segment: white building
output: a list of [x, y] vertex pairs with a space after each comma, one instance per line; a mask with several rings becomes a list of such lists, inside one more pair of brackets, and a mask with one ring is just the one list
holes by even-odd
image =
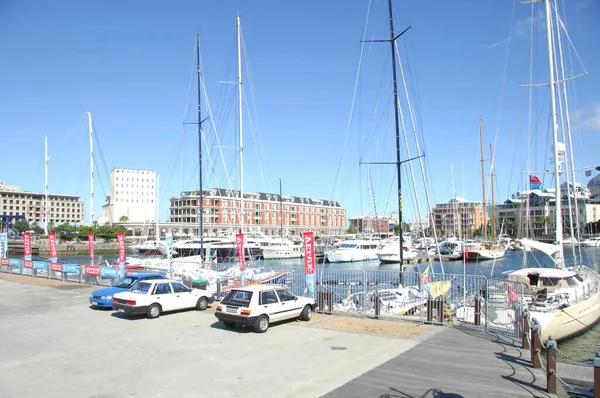
[[102, 207], [102, 216], [107, 219], [110, 223], [118, 222], [122, 217], [126, 217], [130, 222], [139, 222], [156, 221], [156, 189], [157, 175], [155, 171], [113, 168], [111, 171], [110, 178], [110, 196], [106, 197], [106, 202]]

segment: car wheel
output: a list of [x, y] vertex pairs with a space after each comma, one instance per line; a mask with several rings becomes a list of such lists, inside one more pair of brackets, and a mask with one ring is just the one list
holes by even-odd
[[230, 321], [225, 321], [223, 322], [225, 326], [229, 328], [233, 328], [235, 327], [235, 323]]
[[300, 316], [300, 320], [305, 321], [310, 321], [311, 317], [312, 319], [313, 312], [312, 308], [310, 305], [306, 305], [303, 310]]
[[258, 333], [263, 333], [267, 331], [269, 327], [269, 320], [267, 316], [263, 315], [262, 315], [257, 318], [255, 325], [255, 331]]
[[203, 297], [199, 298], [196, 305], [196, 309], [199, 310], [206, 310], [206, 309], [208, 306], [208, 300], [206, 297]]
[[159, 304], [153, 304], [147, 308], [147, 318], [152, 319], [158, 318], [159, 317], [161, 312], [161, 308]]

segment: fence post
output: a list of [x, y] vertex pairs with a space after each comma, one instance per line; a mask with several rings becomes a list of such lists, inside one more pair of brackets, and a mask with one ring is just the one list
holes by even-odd
[[479, 294], [478, 293], [475, 297], [474, 310], [474, 325], [479, 326], [481, 323], [481, 298]]
[[438, 322], [441, 324], [445, 323], [444, 322], [444, 301], [443, 297], [438, 297], [436, 300], [437, 304], [437, 308]]
[[427, 322], [430, 323], [432, 322], [433, 316], [433, 299], [430, 297], [428, 297], [427, 302]]
[[538, 352], [541, 352], [541, 341], [540, 337], [541, 327], [538, 322], [536, 318], [533, 318], [532, 322], [531, 331], [531, 337], [532, 341], [531, 348], [531, 361], [533, 369], [537, 369], [541, 368], [541, 364], [539, 359]]
[[594, 398], [600, 398], [600, 350], [598, 351], [597, 351], [593, 362], [594, 364]]
[[556, 380], [557, 382], [556, 373], [556, 356], [557, 344], [553, 337], [550, 335], [546, 343], [547, 349], [547, 361], [546, 365], [547, 381], [547, 393], [556, 393]]
[[378, 291], [376, 291], [373, 296], [374, 304], [374, 318], [379, 318], [380, 312], [380, 304], [379, 295]]
[[528, 309], [525, 309], [522, 314], [522, 349], [530, 349], [530, 342], [529, 340], [531, 335], [530, 334], [530, 313]]

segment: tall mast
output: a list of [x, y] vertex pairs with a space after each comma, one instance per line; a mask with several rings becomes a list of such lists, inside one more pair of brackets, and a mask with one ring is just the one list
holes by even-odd
[[49, 201], [48, 194], [49, 196], [48, 189], [48, 159], [47, 136], [45, 136], [44, 147], [45, 174], [45, 198], [44, 213], [44, 217], [45, 231], [47, 236], [49, 230]]
[[201, 123], [202, 125], [201, 112], [201, 74], [200, 59], [199, 40], [199, 36], [197, 33], [196, 42], [196, 53], [197, 75], [197, 86], [198, 126], [198, 143], [199, 165], [199, 214], [198, 214], [200, 226], [199, 232], [200, 244], [200, 250], [201, 260], [204, 259], [203, 232], [203, 183], [202, 152], [202, 130]]
[[492, 145], [490, 142], [490, 167], [491, 189], [491, 212], [492, 242], [495, 243], [496, 237], [496, 229], [495, 206], [494, 183], [493, 157]]
[[156, 243], [157, 245], [160, 240], [159, 219], [159, 213], [160, 209], [159, 200], [159, 176], [157, 173], [156, 178], [156, 182], [155, 199], [156, 207], [155, 212], [156, 210], [155, 219], [155, 237]]
[[487, 239], [487, 216], [486, 199], [485, 178], [484, 155], [483, 137], [482, 126], [482, 120], [480, 115], [479, 118], [479, 131], [480, 139], [481, 161], [481, 165], [482, 187], [482, 198], [483, 216], [482, 227], [484, 240]]
[[239, 161], [240, 183], [240, 233], [243, 233], [244, 227], [244, 200], [243, 196], [244, 192], [243, 187], [243, 141], [242, 98], [242, 69], [241, 46], [241, 27], [239, 14], [236, 17], [237, 34], [238, 66], [238, 111], [239, 133]]
[[399, 224], [399, 248], [400, 270], [403, 270], [403, 236], [402, 224], [403, 220], [402, 207], [402, 195], [401, 172], [400, 143], [398, 98], [397, 77], [396, 65], [395, 44], [396, 37], [394, 31], [393, 20], [392, 1], [388, 0], [390, 35], [390, 46], [392, 58], [393, 96], [394, 94], [394, 116], [395, 124], [396, 146], [396, 158], [397, 178], [398, 200]]
[[284, 235], [283, 218], [283, 209], [282, 190], [282, 183], [280, 178], [279, 182], [280, 188], [280, 207], [281, 215], [280, 219], [281, 229], [281, 237], [283, 240]]
[[90, 218], [89, 222], [91, 227], [93, 222], [94, 216], [94, 194], [93, 185], [94, 177], [93, 179], [94, 172], [94, 168], [93, 145], [93, 132], [91, 112], [87, 112], [88, 117], [89, 133], [90, 157]]
[[556, 113], [556, 100], [555, 87], [556, 83], [555, 78], [552, 28], [551, 7], [550, 0], [544, 0], [545, 7], [546, 27], [548, 54], [550, 97], [551, 106], [550, 110], [552, 126], [553, 142], [554, 175], [556, 187], [555, 212], [555, 222], [556, 240], [559, 250], [557, 254], [556, 261], [557, 267], [563, 268], [563, 249], [562, 244], [563, 236], [562, 213], [562, 196], [560, 182], [560, 169], [561, 169], [558, 144], [558, 129]]

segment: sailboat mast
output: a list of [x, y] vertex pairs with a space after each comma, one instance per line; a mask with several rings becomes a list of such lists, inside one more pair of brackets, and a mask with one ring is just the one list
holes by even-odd
[[44, 147], [45, 174], [45, 194], [44, 217], [44, 221], [46, 236], [49, 231], [48, 223], [49, 225], [49, 214], [48, 216], [49, 209], [48, 186], [48, 161], [47, 140], [47, 136], [45, 136]]
[[558, 129], [556, 111], [556, 100], [555, 87], [556, 83], [555, 79], [554, 64], [553, 39], [552, 32], [551, 5], [549, 0], [544, 0], [545, 10], [548, 53], [550, 97], [551, 106], [550, 111], [552, 124], [553, 144], [554, 175], [556, 187], [555, 212], [555, 220], [556, 242], [559, 248], [559, 252], [557, 254], [556, 263], [559, 268], [563, 268], [563, 248], [562, 244], [563, 236], [562, 213], [562, 196], [560, 182], [560, 164], [558, 142]]
[[198, 215], [200, 226], [199, 230], [200, 246], [200, 253], [201, 259], [204, 259], [203, 232], [203, 190], [202, 155], [202, 129], [201, 125], [202, 121], [201, 114], [201, 75], [200, 60], [199, 37], [197, 33], [196, 40], [196, 53], [197, 75], [197, 98], [198, 126], [197, 124], [198, 132], [198, 145], [199, 167], [199, 211]]
[[494, 182], [493, 158], [493, 154], [492, 145], [490, 142], [490, 167], [491, 189], [491, 212], [492, 242], [495, 243], [496, 237], [496, 229], [495, 206]]
[[283, 239], [284, 234], [283, 219], [283, 209], [282, 190], [282, 184], [281, 179], [279, 179], [280, 191], [280, 207], [281, 215], [280, 219], [281, 227], [281, 238]]
[[90, 218], [89, 222], [91, 227], [93, 222], [94, 216], [94, 189], [93, 185], [94, 179], [94, 168], [93, 145], [93, 132], [91, 112], [87, 112], [88, 118], [89, 135], [90, 157]]
[[239, 133], [239, 161], [240, 183], [240, 233], [243, 233], [244, 225], [244, 200], [243, 196], [244, 192], [243, 187], [243, 141], [242, 98], [242, 70], [241, 47], [241, 31], [240, 18], [238, 14], [236, 18], [237, 33], [238, 67], [238, 111]]
[[482, 126], [482, 120], [480, 115], [479, 120], [479, 131], [480, 139], [481, 161], [481, 165], [482, 187], [482, 198], [483, 214], [482, 227], [484, 240], [488, 239], [487, 238], [487, 216], [486, 199], [485, 178], [484, 155], [483, 137]]
[[397, 73], [396, 68], [395, 41], [396, 39], [394, 31], [392, 5], [392, 1], [388, 0], [390, 35], [390, 45], [392, 60], [392, 71], [393, 85], [394, 107], [395, 132], [396, 140], [396, 158], [397, 178], [398, 200], [399, 226], [399, 250], [400, 270], [403, 271], [403, 233], [402, 224], [403, 220], [402, 207], [402, 192], [401, 169], [400, 146], [399, 114], [398, 103]]

